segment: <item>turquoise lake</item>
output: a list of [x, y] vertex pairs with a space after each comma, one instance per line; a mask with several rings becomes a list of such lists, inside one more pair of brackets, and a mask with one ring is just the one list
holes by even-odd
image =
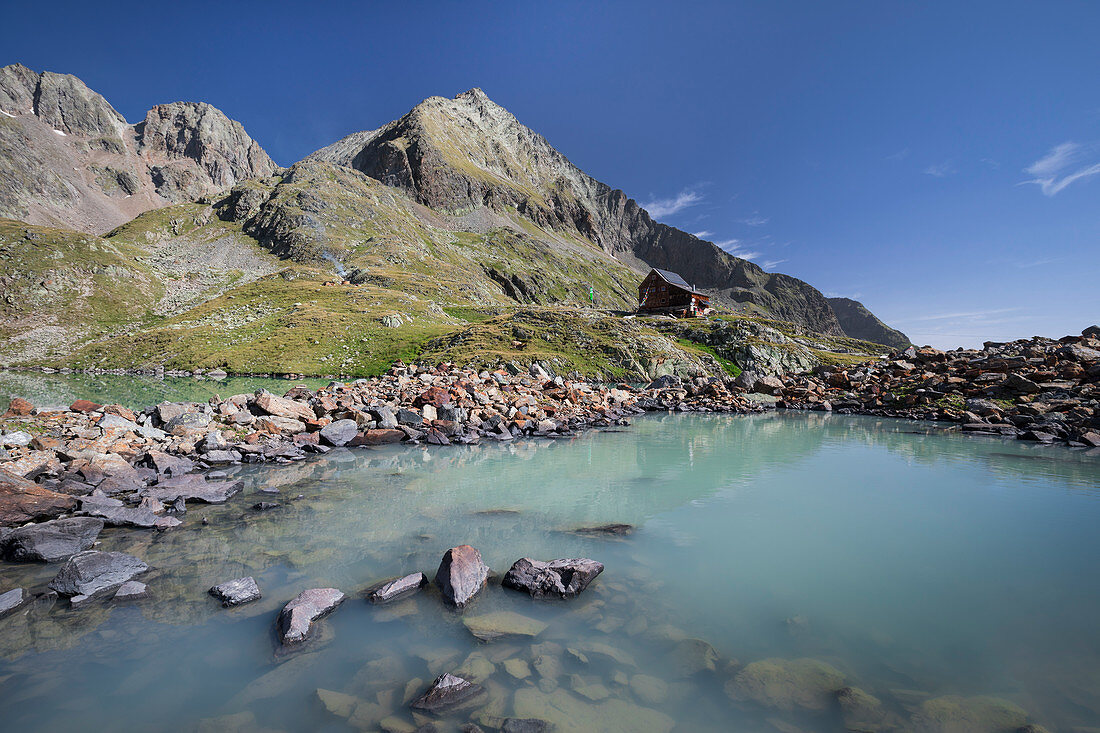
[[[850, 685], [878, 698], [881, 718], [901, 730], [976, 730], [981, 715], [1041, 724], [1052, 731], [1100, 725], [1100, 453], [946, 433], [943, 425], [818, 413], [751, 416], [657, 415], [638, 418], [628, 427], [564, 439], [440, 448], [397, 446], [341, 450], [289, 466], [232, 468], [247, 488], [225, 506], [190, 505], [183, 527], [163, 533], [108, 528], [98, 548], [129, 552], [148, 562], [149, 599], [125, 605], [106, 600], [73, 610], [64, 602], [35, 604], [0, 620], [0, 719], [5, 730], [414, 730], [407, 702], [442, 672], [466, 673], [489, 691], [482, 706], [436, 722], [447, 732], [470, 720], [489, 727], [509, 717], [545, 717], [562, 730], [843, 731], [846, 726], [831, 690]], [[579, 598], [540, 603], [492, 582], [462, 615], [444, 607], [433, 590], [383, 608], [367, 604], [361, 592], [376, 581], [419, 570], [432, 576], [446, 548], [471, 543], [500, 575], [518, 558], [592, 557], [607, 569]], [[303, 589], [329, 586], [343, 589], [349, 600], [315, 627], [315, 640], [294, 655], [276, 655], [273, 627], [279, 608]], [[545, 624], [539, 635], [478, 642], [461, 621], [508, 610]], [[258, 602], [227, 611], [205, 592], [211, 585], [253, 575], [265, 596]], [[0, 564], [0, 587], [43, 591], [58, 566]], [[613, 521], [637, 527], [626, 537], [585, 536], [570, 530]], [[281, 508], [261, 514], [248, 510], [261, 488], [279, 488]], [[963, 728], [936, 727], [939, 714], [971, 716]], [[808, 682], [789, 670], [815, 670]]]

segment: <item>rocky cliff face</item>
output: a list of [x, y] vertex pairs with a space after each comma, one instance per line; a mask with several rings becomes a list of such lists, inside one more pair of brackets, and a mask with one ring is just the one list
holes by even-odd
[[885, 345], [899, 349], [907, 348], [910, 344], [908, 337], [903, 333], [888, 326], [880, 320], [860, 302], [846, 298], [829, 298], [828, 302], [836, 314], [845, 335], [855, 338]]
[[645, 210], [622, 192], [588, 176], [548, 143], [476, 88], [452, 99], [431, 97], [400, 119], [374, 131], [355, 133], [309, 156], [355, 168], [387, 184], [404, 188], [420, 202], [435, 209], [458, 211], [479, 207], [512, 207], [542, 227], [572, 229], [618, 259], [641, 269], [650, 265], [674, 271], [728, 303], [750, 303], [778, 318], [787, 319], [819, 333], [839, 335], [843, 332], [825, 297], [812, 286], [789, 276], [767, 273], [749, 261], [731, 256], [713, 244], [653, 220]]
[[91, 233], [101, 233], [126, 222], [144, 211], [221, 190], [249, 177], [270, 175], [277, 167], [241, 126], [210, 105], [178, 102], [154, 107], [142, 122], [131, 126], [105, 99], [74, 76], [48, 72], [38, 73], [17, 64], [0, 68], [0, 216], [35, 224], [54, 225]]

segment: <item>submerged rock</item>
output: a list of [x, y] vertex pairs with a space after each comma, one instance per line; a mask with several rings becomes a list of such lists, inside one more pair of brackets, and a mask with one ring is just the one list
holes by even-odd
[[596, 730], [606, 733], [669, 733], [675, 726], [675, 721], [663, 713], [616, 698], [610, 698], [597, 704], [579, 699], [567, 691], [560, 688], [548, 693], [532, 687], [518, 689], [514, 696], [514, 708], [516, 717], [543, 720], [551, 724], [555, 733], [587, 733]]
[[181, 497], [186, 502], [223, 503], [243, 489], [244, 484], [243, 480], [215, 482], [206, 481], [202, 476], [191, 474], [160, 481], [157, 485], [142, 490], [142, 495], [170, 503]]
[[847, 728], [851, 730], [876, 730], [887, 715], [879, 699], [859, 688], [851, 687], [846, 687], [839, 690], [836, 694], [837, 701], [840, 707], [843, 720]]
[[544, 631], [547, 625], [542, 622], [512, 611], [496, 611], [480, 615], [464, 617], [463, 622], [466, 627], [474, 636], [483, 641], [492, 641], [505, 637], [536, 637]]
[[148, 565], [136, 557], [120, 552], [106, 552], [89, 550], [77, 554], [68, 559], [57, 575], [50, 583], [48, 587], [64, 596], [90, 596], [100, 591], [117, 587], [148, 570]]
[[426, 576], [421, 572], [417, 572], [408, 575], [378, 584], [367, 591], [367, 598], [371, 603], [380, 604], [389, 602], [412, 595], [428, 584]]
[[679, 641], [668, 659], [671, 668], [678, 676], [689, 677], [702, 672], [714, 672], [717, 668], [718, 654], [708, 642], [693, 637]]
[[799, 709], [818, 711], [826, 710], [834, 701], [837, 692], [843, 685], [844, 677], [839, 671], [825, 663], [809, 658], [791, 660], [774, 658], [754, 662], [748, 665], [726, 684], [725, 689], [728, 695], [735, 700], [754, 702], [763, 706], [788, 711]]
[[251, 576], [245, 577], [225, 582], [210, 588], [208, 592], [222, 602], [223, 607], [232, 607], [260, 599], [262, 595], [258, 586]]
[[633, 525], [621, 523], [611, 523], [607, 524], [576, 528], [570, 531], [576, 534], [598, 536], [625, 536], [631, 534], [636, 529]]
[[548, 733], [553, 730], [553, 726], [549, 722], [534, 718], [510, 718], [505, 720], [500, 729], [502, 733]]
[[46, 562], [54, 562], [66, 559], [77, 553], [91, 548], [104, 526], [102, 519], [79, 517], [75, 518], [59, 519], [17, 528], [5, 534], [0, 541], [0, 557], [8, 561], [25, 562], [39, 561]]
[[981, 696], [977, 697], [944, 696], [925, 701], [913, 716], [912, 729], [917, 733], [998, 733], [1014, 731], [1027, 723], [1027, 712], [1012, 703], [998, 698]]
[[465, 608], [472, 599], [485, 585], [487, 581], [489, 569], [483, 562], [479, 551], [469, 545], [461, 545], [450, 549], [445, 553], [438, 568], [435, 580], [446, 602], [460, 610]]
[[410, 705], [411, 709], [436, 714], [450, 711], [476, 703], [485, 695], [485, 689], [481, 686], [464, 679], [445, 672], [438, 677], [424, 694], [414, 700]]
[[564, 599], [574, 597], [584, 590], [604, 569], [604, 564], [590, 559], [558, 559], [546, 562], [522, 558], [514, 563], [502, 581], [502, 586], [528, 592], [532, 597], [541, 598], [550, 596]]
[[313, 622], [335, 610], [346, 598], [342, 592], [334, 588], [320, 588], [305, 590], [284, 606], [278, 617], [277, 624], [280, 641], [286, 646], [303, 642], [308, 638]]

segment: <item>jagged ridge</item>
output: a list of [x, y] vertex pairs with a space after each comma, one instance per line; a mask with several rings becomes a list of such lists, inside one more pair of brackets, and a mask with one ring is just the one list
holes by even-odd
[[47, 72], [37, 73], [17, 63], [0, 69], [0, 216], [97, 234], [113, 228], [150, 209], [189, 200], [230, 187], [241, 180], [273, 173], [278, 167], [240, 125], [209, 104], [180, 102], [155, 106], [138, 125], [131, 125], [102, 97], [74, 76]]

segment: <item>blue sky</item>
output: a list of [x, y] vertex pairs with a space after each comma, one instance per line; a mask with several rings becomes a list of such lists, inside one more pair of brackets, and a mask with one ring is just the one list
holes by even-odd
[[0, 33], [0, 62], [77, 74], [134, 122], [153, 104], [178, 100], [209, 101], [243, 124], [280, 164], [288, 164], [349, 132], [380, 126], [430, 95], [451, 96], [478, 85], [589, 173], [647, 204], [659, 219], [707, 238], [766, 267], [805, 279], [824, 292], [855, 297], [918, 342], [945, 347], [1021, 337], [1077, 333], [1100, 315], [1100, 2], [1036, 2], [384, 3], [271, 3], [89, 3], [7, 4]]

